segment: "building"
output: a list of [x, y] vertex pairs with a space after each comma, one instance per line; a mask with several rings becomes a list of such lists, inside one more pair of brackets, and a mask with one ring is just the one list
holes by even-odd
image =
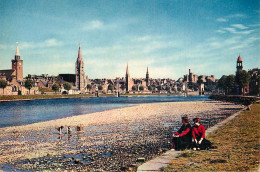
[[146, 86], [149, 86], [149, 74], [148, 67], [147, 67], [146, 80], [145, 79], [146, 83]]
[[126, 85], [125, 83], [126, 87], [126, 92], [128, 92], [132, 90], [132, 86], [134, 85], [132, 79], [131, 80], [128, 68], [128, 63], [127, 65], [126, 74], [125, 81]]
[[259, 81], [260, 81], [259, 79], [260, 69], [256, 68], [255, 68], [253, 69], [252, 69], [248, 71], [251, 77], [249, 85], [250, 95], [255, 95], [259, 96], [260, 90], [260, 86]]
[[236, 67], [237, 71], [236, 69], [236, 85], [235, 83], [236, 87], [235, 85], [236, 89], [235, 87], [236, 94], [240, 94], [241, 95], [242, 93], [247, 94], [250, 92], [249, 89], [249, 84], [243, 88], [240, 88], [237, 83], [237, 76], [238, 72], [242, 71], [243, 69], [243, 62], [241, 56], [240, 58], [240, 54], [238, 58], [237, 57]]
[[10, 80], [14, 79], [18, 81], [18, 82], [22, 82], [23, 80], [23, 60], [20, 59], [20, 55], [18, 47], [18, 46], [17, 44], [16, 49], [15, 55], [13, 60], [11, 60], [12, 64], [12, 69], [2, 70], [0, 70], [0, 77], [3, 79], [12, 81]]
[[87, 81], [84, 70], [84, 63], [81, 52], [81, 48], [79, 45], [78, 56], [75, 66], [75, 70], [76, 80], [75, 84], [78, 89], [81, 90], [85, 89], [87, 85]]

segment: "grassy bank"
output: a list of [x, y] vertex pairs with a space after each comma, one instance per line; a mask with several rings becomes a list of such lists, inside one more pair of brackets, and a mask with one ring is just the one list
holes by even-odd
[[252, 170], [257, 171], [259, 167], [259, 150], [260, 146], [259, 141], [260, 110], [260, 104], [255, 104], [251, 106], [251, 111], [245, 111], [222, 127], [215, 132], [210, 134], [207, 138], [218, 148], [215, 149], [199, 151], [187, 150], [182, 153], [176, 160], [172, 160], [169, 166], [162, 171], [245, 171]]

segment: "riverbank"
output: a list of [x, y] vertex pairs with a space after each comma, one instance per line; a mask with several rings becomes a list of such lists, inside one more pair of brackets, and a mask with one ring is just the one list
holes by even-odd
[[[223, 119], [242, 108], [244, 106], [227, 103], [215, 102], [179, 102], [165, 103], [143, 104], [136, 106], [77, 116], [43, 122], [22, 126], [12, 127], [8, 127], [0, 129], [0, 148], [1, 152], [0, 161], [0, 169], [8, 170], [17, 169], [26, 170], [30, 169], [37, 170], [69, 170], [92, 169], [101, 169], [109, 171], [116, 171], [135, 166], [139, 161], [148, 160], [170, 148], [171, 133], [181, 125], [181, 116], [187, 115], [191, 118], [196, 117], [202, 118], [205, 124], [214, 124], [219, 120]], [[58, 135], [57, 127], [64, 126], [62, 135]], [[70, 135], [66, 134], [66, 126], [72, 127], [72, 132]], [[82, 126], [83, 130], [79, 132], [75, 130], [76, 126]]]
[[260, 108], [260, 103], [251, 106], [251, 110], [249, 112], [248, 110], [243, 112], [225, 125], [223, 126], [215, 132], [211, 133], [207, 138], [216, 146], [216, 149], [207, 150], [203, 151], [197, 151], [187, 150], [180, 154], [178, 158], [171, 161], [169, 166], [163, 169], [163, 171], [218, 171], [255, 171], [259, 170], [259, 126], [260, 120], [259, 116]]
[[[94, 94], [72, 94], [68, 95], [60, 94], [50, 94], [52, 95], [47, 94], [43, 94], [41, 95], [20, 95], [4, 96], [0, 96], [0, 102], [3, 101], [12, 101], [29, 100], [46, 99], [51, 99], [68, 98], [83, 98], [94, 97], [98, 97]], [[121, 94], [120, 96], [124, 97], [139, 96], [162, 96], [169, 95], [173, 96], [177, 95], [181, 95], [183, 94], [175, 93], [168, 94], [160, 93], [150, 93], [152, 94], [144, 93], [132, 93], [130, 94]], [[116, 95], [114, 94], [99, 94], [99, 97], [116, 97]]]

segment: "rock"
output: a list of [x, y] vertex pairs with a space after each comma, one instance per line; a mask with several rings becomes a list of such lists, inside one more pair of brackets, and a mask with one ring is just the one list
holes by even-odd
[[79, 164], [80, 163], [80, 159], [76, 159], [74, 162], [75, 164]]
[[139, 157], [138, 159], [137, 157], [137, 162], [144, 162], [145, 160], [145, 158], [143, 157]]

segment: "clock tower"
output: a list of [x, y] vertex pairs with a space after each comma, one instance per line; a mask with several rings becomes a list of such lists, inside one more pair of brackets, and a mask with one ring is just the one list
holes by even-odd
[[23, 81], [23, 60], [20, 59], [20, 55], [18, 47], [18, 44], [16, 47], [15, 57], [12, 61], [12, 69], [15, 70], [14, 72], [16, 76], [16, 80]]

